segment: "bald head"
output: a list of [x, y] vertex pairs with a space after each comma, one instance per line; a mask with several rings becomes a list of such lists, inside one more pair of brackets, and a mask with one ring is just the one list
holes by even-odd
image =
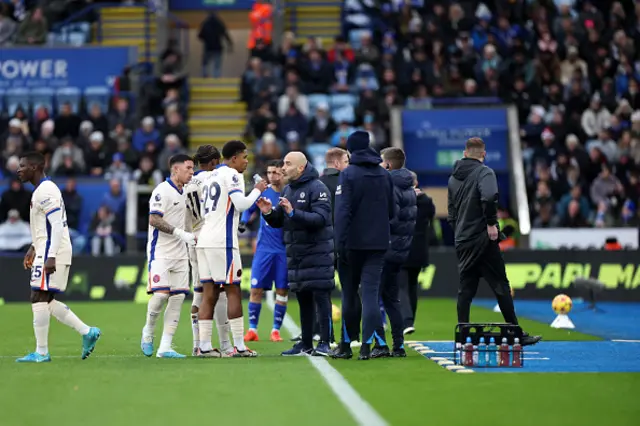
[[284, 164], [282, 169], [285, 179], [289, 182], [294, 181], [300, 177], [304, 171], [308, 161], [305, 155], [302, 152], [294, 151], [287, 154], [284, 159]]

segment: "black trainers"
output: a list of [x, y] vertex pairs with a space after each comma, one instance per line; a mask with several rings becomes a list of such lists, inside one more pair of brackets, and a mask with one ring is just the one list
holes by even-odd
[[538, 336], [531, 336], [527, 333], [523, 333], [521, 344], [523, 347], [526, 346], [534, 345], [542, 340], [542, 336], [536, 335]]
[[394, 348], [392, 353], [391, 356], [394, 357], [406, 357], [407, 355], [405, 350], [404, 347], [399, 347], [401, 348]]
[[299, 335], [294, 337], [289, 340], [293, 342], [298, 342], [302, 340], [302, 336], [301, 334]]
[[376, 345], [371, 352], [371, 357], [372, 359], [379, 358], [386, 358], [391, 356], [391, 354], [388, 346], [380, 346]]
[[331, 352], [330, 357], [336, 359], [350, 359], [353, 357], [353, 353], [351, 348], [349, 344], [347, 343], [341, 343], [335, 350]]
[[371, 353], [369, 345], [365, 343], [363, 343], [360, 349], [360, 353], [358, 359], [359, 360], [369, 360], [371, 357]]

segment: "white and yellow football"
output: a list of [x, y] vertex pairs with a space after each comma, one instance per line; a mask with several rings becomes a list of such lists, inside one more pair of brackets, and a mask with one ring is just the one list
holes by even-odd
[[559, 315], [566, 315], [571, 311], [572, 307], [572, 301], [570, 297], [564, 294], [559, 294], [553, 299], [552, 303], [552, 307], [555, 313]]
[[341, 319], [341, 311], [339, 307], [334, 304], [332, 306], [332, 318], [333, 322], [339, 322]]

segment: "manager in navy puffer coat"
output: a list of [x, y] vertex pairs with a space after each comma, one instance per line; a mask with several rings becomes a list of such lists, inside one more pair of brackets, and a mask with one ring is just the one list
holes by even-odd
[[291, 290], [297, 294], [301, 315], [302, 341], [290, 351], [286, 351], [283, 355], [300, 355], [300, 352], [307, 352], [313, 349], [312, 345], [314, 318], [314, 302], [317, 306], [318, 317], [325, 320], [320, 321], [321, 341], [316, 349], [326, 356], [329, 351], [329, 338], [332, 319], [330, 292], [335, 286], [334, 275], [334, 242], [332, 220], [331, 194], [327, 188], [319, 179], [319, 175], [315, 168], [308, 163], [304, 155], [298, 152], [290, 152], [284, 159], [283, 173], [289, 184], [283, 189], [280, 205], [273, 208], [268, 200], [260, 199], [257, 203], [266, 221], [270, 226], [284, 229], [284, 240], [286, 248], [289, 285]]
[[[382, 166], [387, 168], [390, 172], [394, 187], [395, 214], [390, 223], [390, 246], [386, 253], [382, 274], [381, 297], [390, 321], [394, 346], [393, 351], [393, 356], [405, 356], [403, 345], [403, 332], [404, 326], [400, 303], [398, 278], [402, 266], [406, 261], [411, 247], [417, 215], [416, 193], [413, 184], [413, 177], [410, 171], [404, 168], [405, 160], [405, 153], [400, 148], [389, 148], [382, 151], [381, 155], [383, 161]], [[376, 352], [381, 352], [383, 356], [387, 354], [388, 348], [381, 348]], [[384, 330], [381, 325], [377, 330], [378, 335], [384, 335]]]

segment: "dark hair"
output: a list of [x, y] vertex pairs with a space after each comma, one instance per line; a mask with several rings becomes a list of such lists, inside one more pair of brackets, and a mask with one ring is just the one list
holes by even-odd
[[233, 140], [228, 142], [223, 146], [222, 153], [223, 158], [228, 160], [246, 150], [247, 149], [246, 145], [242, 142], [238, 140]]
[[406, 158], [404, 151], [402, 149], [394, 147], [390, 147], [382, 150], [381, 155], [384, 160], [385, 161], [390, 164], [392, 169], [396, 170], [404, 167]]
[[282, 168], [284, 164], [285, 163], [281, 160], [271, 160], [267, 162], [266, 166], [267, 168], [270, 167]]
[[194, 162], [197, 162], [199, 164], [205, 164], [210, 162], [215, 159], [220, 159], [220, 153], [217, 148], [212, 145], [206, 144], [208, 145], [203, 145], [199, 147], [194, 157]]
[[184, 163], [188, 161], [192, 161], [193, 163], [193, 158], [190, 156], [186, 154], [177, 154], [173, 156], [172, 156], [169, 161], [169, 167], [171, 167], [176, 164], [179, 164]]
[[45, 164], [45, 158], [41, 153], [33, 151], [34, 152], [27, 152], [20, 156], [20, 159], [26, 159], [29, 164], [32, 165], [42, 167], [44, 168]]

